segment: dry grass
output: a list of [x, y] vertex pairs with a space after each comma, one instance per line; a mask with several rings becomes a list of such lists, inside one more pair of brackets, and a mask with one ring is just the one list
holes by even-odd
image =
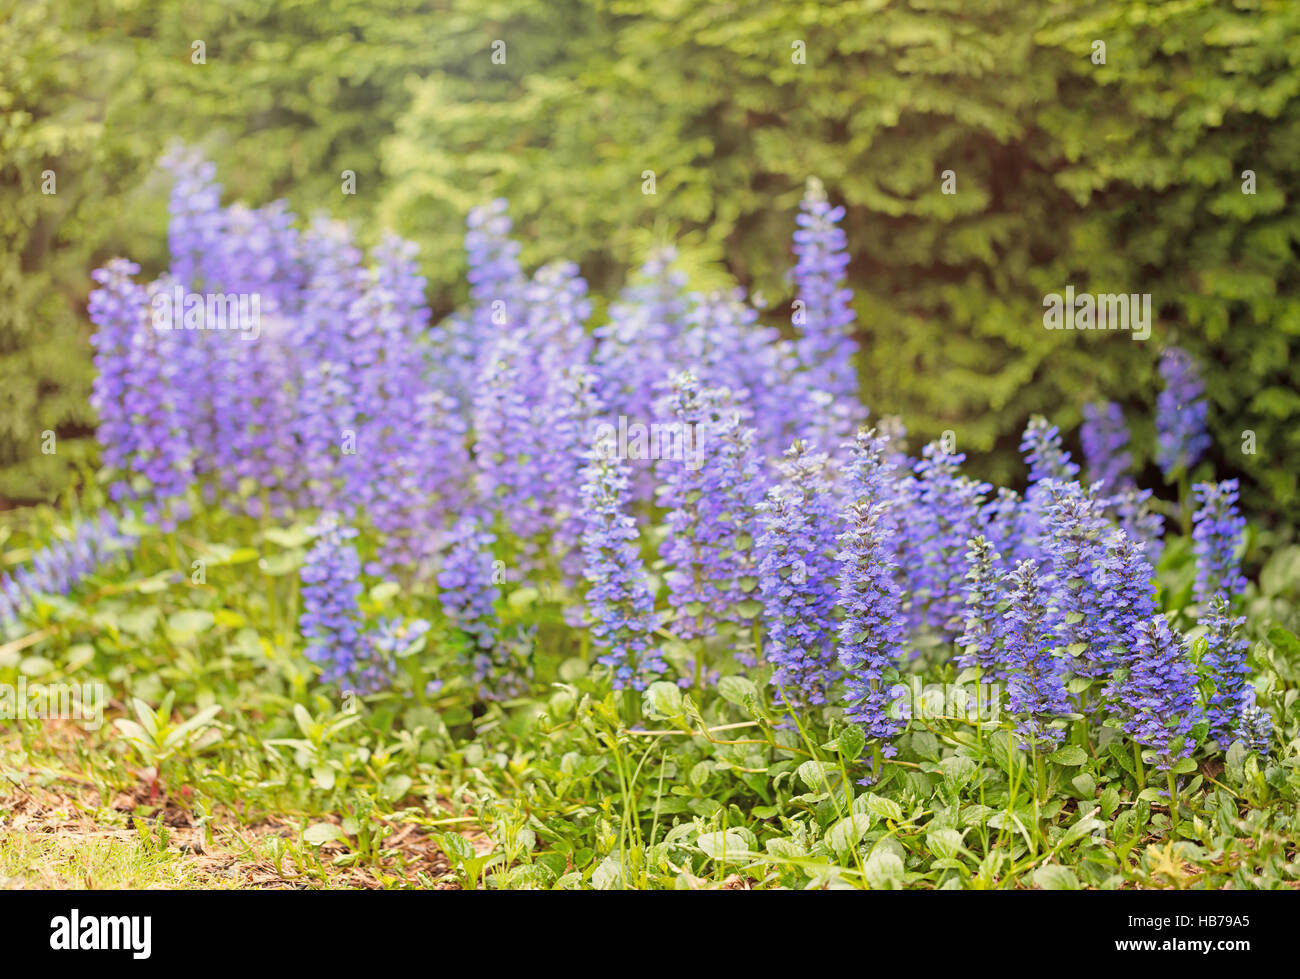
[[[105, 801], [91, 782], [77, 773], [9, 755], [14, 761], [0, 770], [0, 889], [245, 889], [376, 888], [398, 886], [422, 886], [453, 890], [459, 885], [446, 879], [449, 863], [422, 827], [408, 823], [399, 825], [382, 845], [395, 853], [374, 864], [337, 868], [332, 859], [348, 851], [343, 843], [326, 843], [315, 860], [310, 847], [299, 842], [301, 818], [274, 816], [246, 825], [232, 812], [218, 810], [207, 828], [196, 826], [191, 811], [168, 800], [151, 798], [149, 786], [143, 781]], [[70, 743], [86, 735], [73, 724], [49, 732], [49, 747], [65, 758], [75, 757]]]

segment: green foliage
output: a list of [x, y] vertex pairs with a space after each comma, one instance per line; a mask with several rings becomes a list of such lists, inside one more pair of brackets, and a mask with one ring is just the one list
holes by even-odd
[[[922, 441], [952, 428], [963, 451], [997, 452], [985, 472], [1002, 482], [1016, 471], [1014, 449], [1027, 417], [1042, 411], [1067, 430], [1077, 424], [1084, 399], [1119, 399], [1136, 422], [1139, 462], [1149, 460], [1156, 359], [1162, 342], [1184, 343], [1206, 363], [1221, 474], [1249, 473], [1278, 505], [1296, 505], [1300, 407], [1293, 366], [1300, 354], [1295, 253], [1300, 217], [1286, 196], [1300, 158], [1300, 85], [1287, 48], [1300, 26], [1300, 9], [1289, 3], [1149, 5], [1132, 1], [1055, 6], [1010, 0], [917, 5], [871, 1], [830, 5], [682, 3], [596, 2], [559, 62], [534, 46], [535, 25], [520, 14], [495, 31], [511, 45], [509, 61], [493, 73], [485, 54], [423, 79], [384, 154], [388, 185], [381, 213], [406, 233], [428, 241], [431, 227], [452, 228], [433, 247], [436, 268], [457, 267], [455, 220], [473, 199], [508, 196], [530, 261], [571, 256], [603, 288], [656, 237], [683, 235], [697, 267], [717, 263], [770, 298], [786, 297], [790, 220], [806, 176], [816, 173], [848, 208], [847, 228], [864, 343], [863, 394], [877, 413], [900, 412]], [[1138, 344], [1126, 335], [1053, 333], [1042, 328], [1042, 297], [1070, 284], [1079, 292], [1150, 292], [1158, 316], [1152, 342]], [[452, 43], [463, 52], [483, 47], [482, 29], [467, 22]], [[1241, 170], [1256, 171], [1257, 194], [1243, 195]], [[1239, 451], [1247, 428], [1258, 436], [1258, 455]], [[1092, 63], [1094, 39], [1106, 41], [1106, 64]], [[656, 194], [642, 194], [643, 170], [656, 173]], [[946, 170], [954, 171], [957, 193], [940, 192]], [[795, 42], [804, 43], [807, 63], [795, 64]]]
[[[268, 5], [251, 0], [217, 5], [160, 0], [66, 4], [48, 0], [24, 0], [0, 20], [0, 227], [4, 246], [0, 253], [0, 501], [50, 499], [67, 486], [77, 462], [93, 452], [89, 326], [84, 313], [92, 268], [111, 256], [127, 254], [154, 274], [166, 267], [165, 226], [168, 185], [154, 164], [174, 139], [195, 143], [221, 162], [228, 198], [260, 203], [285, 193], [306, 213], [333, 208], [341, 216], [365, 217], [370, 208], [340, 193], [340, 171], [356, 171], [360, 195], [375, 195], [380, 177], [374, 152], [407, 101], [403, 87], [423, 65], [429, 14], [414, 15], [399, 1]], [[42, 453], [42, 432], [58, 435], [56, 453]], [[41, 193], [44, 171], [56, 174], [55, 194]], [[205, 64], [192, 62], [194, 41], [206, 44]]]
[[[865, 737], [833, 707], [788, 716], [774, 700], [765, 667], [741, 673], [731, 657], [721, 657], [719, 682], [655, 683], [639, 697], [619, 697], [591, 668], [578, 631], [556, 628], [565, 596], [498, 603], [506, 631], [538, 626], [528, 652], [536, 682], [508, 703], [480, 701], [455, 630], [440, 617], [432, 583], [371, 587], [369, 615], [428, 616], [434, 628], [391, 690], [358, 698], [316, 682], [292, 622], [297, 576], [261, 573], [278, 556], [301, 563], [298, 532], [207, 509], [172, 538], [146, 528], [133, 561], [107, 565], [77, 593], [43, 602], [26, 625], [0, 638], [0, 684], [11, 690], [21, 674], [45, 684], [101, 684], [109, 716], [66, 742], [40, 718], [14, 718], [0, 733], [0, 775], [7, 786], [66, 777], [109, 800], [134, 793], [141, 851], [160, 860], [168, 853], [164, 816], [183, 812], [209, 835], [258, 838], [257, 828], [292, 820], [290, 836], [270, 835], [242, 857], [309, 886], [330, 886], [339, 870], [364, 869], [382, 886], [512, 889], [897, 888], [1295, 888], [1300, 870], [1294, 854], [1300, 796], [1300, 643], [1284, 624], [1296, 619], [1295, 547], [1279, 549], [1265, 577], [1270, 587], [1250, 595], [1251, 681], [1278, 728], [1271, 755], [1203, 747], [1179, 765], [1176, 797], [1115, 727], [1079, 721], [1066, 744], [1043, 758], [1018, 749], [1006, 715], [953, 696], [925, 699], [889, 759], [865, 751]], [[31, 546], [67, 523], [42, 508], [10, 515], [0, 526], [0, 567], [29, 559]], [[412, 834], [421, 834], [446, 857], [441, 877], [402, 863]], [[970, 688], [974, 674], [917, 664], [920, 683]], [[186, 573], [196, 556], [208, 562], [204, 581]], [[1190, 617], [1175, 611], [1178, 628], [1191, 628]]]
[[[903, 413], [919, 443], [949, 428], [983, 473], [1002, 482], [1018, 472], [1014, 448], [1027, 417], [1043, 411], [1068, 432], [1091, 397], [1120, 400], [1135, 428], [1138, 462], [1148, 463], [1159, 345], [1180, 342], [1206, 363], [1219, 476], [1246, 476], [1246, 506], [1294, 514], [1300, 505], [1300, 403], [1293, 364], [1300, 359], [1296, 203], [1288, 199], [1300, 158], [1300, 79], [1293, 66], [1300, 7], [1289, 1], [1148, 3], [1130, 0], [1051, 6], [1027, 0], [943, 0], [925, 5], [877, 0], [822, 4], [606, 0], [448, 1], [418, 12], [397, 1], [197, 5], [176, 0], [61, 5], [41, 0], [0, 26], [0, 96], [5, 102], [4, 229], [20, 245], [0, 259], [5, 292], [0, 314], [0, 497], [46, 497], [60, 485], [70, 456], [40, 456], [38, 433], [85, 434], [87, 372], [82, 309], [91, 264], [121, 250], [158, 269], [164, 189], [151, 164], [171, 138], [199, 142], [217, 161], [231, 197], [258, 203], [282, 194], [303, 214], [322, 208], [358, 219], [369, 238], [386, 225], [420, 242], [439, 313], [464, 299], [462, 244], [464, 212], [490, 196], [509, 196], [527, 264], [561, 256], [578, 260], [596, 292], [609, 294], [653, 243], [678, 239], [698, 287], [716, 287], [732, 275], [770, 300], [772, 323], [784, 320], [791, 219], [806, 176], [816, 174], [845, 206], [861, 326], [863, 393], [876, 414]], [[1150, 292], [1157, 319], [1151, 340], [1043, 330], [1041, 297], [1072, 284], [1078, 292]], [[60, 174], [59, 196], [39, 195], [38, 174], [50, 164]], [[357, 196], [339, 193], [342, 170], [357, 172]], [[206, 41], [206, 65], [190, 63], [193, 40]], [[1242, 193], [1243, 170], [1255, 172], [1256, 194]], [[1257, 454], [1242, 453], [1245, 430], [1256, 433]], [[655, 194], [643, 194], [643, 171], [655, 171]], [[1093, 63], [1097, 40], [1106, 42], [1105, 64]], [[940, 191], [950, 169], [957, 193]]]
[[[59, 29], [53, 3], [24, 4], [0, 20], [0, 235], [0, 254], [0, 497], [51, 497], [66, 484], [70, 464], [85, 453], [94, 415], [89, 406], [90, 364], [78, 307], [84, 305], [84, 289], [75, 284], [86, 276], [85, 265], [90, 249], [82, 238], [96, 207], [75, 189], [79, 166], [94, 156], [102, 128], [90, 108], [74, 97], [87, 81], [85, 62], [78, 62], [76, 39]], [[46, 430], [63, 437], [54, 455], [40, 452]], [[47, 171], [53, 171], [54, 187], [49, 187]], [[42, 193], [43, 185], [58, 193]]]

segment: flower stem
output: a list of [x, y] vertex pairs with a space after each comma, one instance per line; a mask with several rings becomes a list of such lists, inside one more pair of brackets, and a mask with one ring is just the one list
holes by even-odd
[[1173, 771], [1171, 770], [1167, 772], [1167, 781], [1170, 798], [1170, 803], [1169, 808], [1171, 819], [1171, 828], [1173, 833], [1177, 834], [1179, 826], [1179, 804], [1177, 778]]

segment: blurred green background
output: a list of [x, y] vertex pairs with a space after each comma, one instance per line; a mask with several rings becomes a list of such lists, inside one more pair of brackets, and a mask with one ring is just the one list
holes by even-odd
[[[816, 174], [845, 207], [863, 349], [863, 394], [876, 414], [902, 413], [918, 443], [950, 428], [980, 474], [1014, 479], [1019, 431], [1034, 412], [1072, 430], [1085, 400], [1106, 397], [1124, 404], [1149, 486], [1159, 479], [1148, 463], [1159, 346], [1177, 341], [1205, 364], [1219, 477], [1242, 475], [1248, 508], [1294, 518], [1300, 501], [1300, 208], [1300, 2], [1106, 1], [1058, 4], [1027, 0], [804, 3], [763, 0], [444, 0], [432, 4], [382, 0], [0, 0], [0, 500], [28, 501], [56, 495], [93, 448], [86, 300], [91, 269], [113, 254], [128, 254], [153, 272], [165, 266], [166, 183], [154, 164], [175, 139], [200, 145], [218, 165], [227, 198], [257, 205], [284, 196], [303, 217], [321, 209], [356, 220], [366, 241], [387, 226], [419, 242], [436, 315], [464, 300], [463, 221], [469, 206], [506, 195], [528, 266], [563, 255], [578, 262], [596, 294], [612, 294], [654, 243], [675, 239], [698, 286], [713, 287], [729, 275], [766, 297], [773, 324], [789, 309], [790, 230], [807, 175]], [[1079, 292], [1151, 292], [1158, 316], [1152, 339], [1046, 331], [1041, 298], [1069, 284]], [[60, 434], [57, 455], [40, 453], [43, 430]], [[357, 195], [340, 193], [341, 171], [357, 173]], [[1242, 431], [1256, 432], [1257, 455], [1242, 454]], [[655, 171], [657, 194], [642, 194], [642, 171]], [[57, 194], [40, 192], [45, 170], [56, 172]], [[206, 64], [191, 63], [193, 41], [205, 42]], [[1244, 170], [1255, 172], [1256, 194], [1242, 193]], [[493, 41], [504, 41], [505, 64], [493, 63]], [[958, 193], [939, 190], [951, 169]]]

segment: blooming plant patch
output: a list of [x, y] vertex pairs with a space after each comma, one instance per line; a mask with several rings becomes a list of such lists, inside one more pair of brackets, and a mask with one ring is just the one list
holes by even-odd
[[[958, 431], [920, 445], [898, 418], [872, 416], [854, 365], [858, 342], [840, 208], [811, 180], [796, 221], [789, 322], [770, 326], [743, 291], [693, 293], [669, 251], [656, 252], [600, 317], [575, 264], [522, 269], [504, 200], [474, 210], [468, 219], [469, 305], [434, 323], [412, 245], [390, 236], [364, 252], [346, 226], [320, 218], [303, 225], [283, 206], [222, 206], [213, 166], [184, 148], [171, 153], [170, 268], [152, 280], [126, 258], [96, 269], [91, 300], [101, 467], [57, 513], [36, 512], [10, 526], [0, 584], [0, 674], [103, 681], [110, 703], [89, 778], [111, 794], [144, 783], [147, 813], [179, 812], [198, 835], [291, 812], [296, 831], [248, 854], [293, 878], [325, 884], [341, 869], [366, 868], [381, 885], [518, 888], [1294, 886], [1300, 875], [1295, 849], [1300, 648], [1288, 588], [1300, 551], [1247, 525], [1234, 481], [1208, 473], [1203, 368], [1175, 345], [1164, 350], [1162, 388], [1139, 420], [1113, 402], [1088, 407], [1078, 462], [1051, 421], [1036, 415], [1023, 434], [1024, 484], [998, 488], [967, 474]], [[1128, 449], [1153, 430], [1165, 486], [1139, 487]], [[413, 827], [436, 843], [442, 864], [413, 867], [393, 844]], [[27, 718], [15, 735], [24, 752], [37, 752], [45, 718]]]

